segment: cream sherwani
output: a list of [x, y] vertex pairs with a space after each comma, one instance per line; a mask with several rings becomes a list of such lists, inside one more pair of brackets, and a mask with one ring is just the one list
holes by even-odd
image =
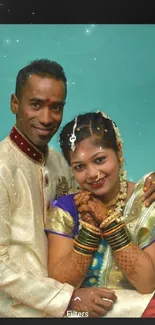
[[[63, 284], [47, 277], [47, 239], [44, 230], [44, 226], [49, 203], [49, 198], [53, 200], [56, 196], [56, 185], [66, 186], [67, 182], [70, 187], [72, 179], [70, 169], [61, 154], [49, 148], [46, 161], [41, 153], [27, 141], [14, 126], [9, 137], [5, 138], [0, 144], [0, 317], [62, 317], [67, 307], [73, 291], [73, 287], [68, 284]], [[63, 180], [61, 185], [61, 179]]]

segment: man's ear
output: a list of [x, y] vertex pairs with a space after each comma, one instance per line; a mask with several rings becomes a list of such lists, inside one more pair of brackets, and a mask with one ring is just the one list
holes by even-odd
[[15, 114], [19, 113], [18, 112], [19, 101], [15, 94], [12, 94], [11, 97], [10, 104], [12, 113]]

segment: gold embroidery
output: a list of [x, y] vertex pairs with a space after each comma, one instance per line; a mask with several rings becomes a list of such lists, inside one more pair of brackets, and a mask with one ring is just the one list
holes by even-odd
[[68, 183], [65, 177], [63, 176], [61, 177], [59, 177], [58, 182], [58, 184], [56, 186], [56, 198], [57, 198], [63, 195], [67, 195], [69, 192], [69, 188]]
[[45, 228], [46, 229], [59, 233], [67, 234], [69, 235], [73, 235], [74, 221], [71, 215], [66, 211], [65, 211], [58, 207], [50, 207], [47, 217]]

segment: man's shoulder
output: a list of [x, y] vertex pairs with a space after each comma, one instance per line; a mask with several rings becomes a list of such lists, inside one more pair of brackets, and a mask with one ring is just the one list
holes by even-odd
[[0, 141], [0, 159], [6, 159], [10, 152], [11, 148], [11, 146], [9, 136]]
[[62, 156], [62, 154], [57, 150], [51, 147], [47, 147], [49, 148], [49, 155], [53, 155], [54, 154], [58, 156]]
[[49, 159], [51, 160], [55, 160], [55, 159], [59, 161], [60, 164], [61, 162], [66, 164], [68, 165], [66, 161], [66, 160], [62, 154], [63, 153], [61, 153], [55, 149], [54, 149], [51, 147], [49, 147]]

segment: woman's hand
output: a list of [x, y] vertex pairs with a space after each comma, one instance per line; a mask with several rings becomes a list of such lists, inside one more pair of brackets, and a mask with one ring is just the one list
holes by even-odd
[[80, 214], [83, 221], [87, 222], [96, 227], [99, 227], [102, 222], [107, 216], [107, 211], [106, 207], [102, 202], [102, 201], [95, 197], [93, 195], [91, 192], [83, 190], [80, 190], [74, 197], [75, 204]]

